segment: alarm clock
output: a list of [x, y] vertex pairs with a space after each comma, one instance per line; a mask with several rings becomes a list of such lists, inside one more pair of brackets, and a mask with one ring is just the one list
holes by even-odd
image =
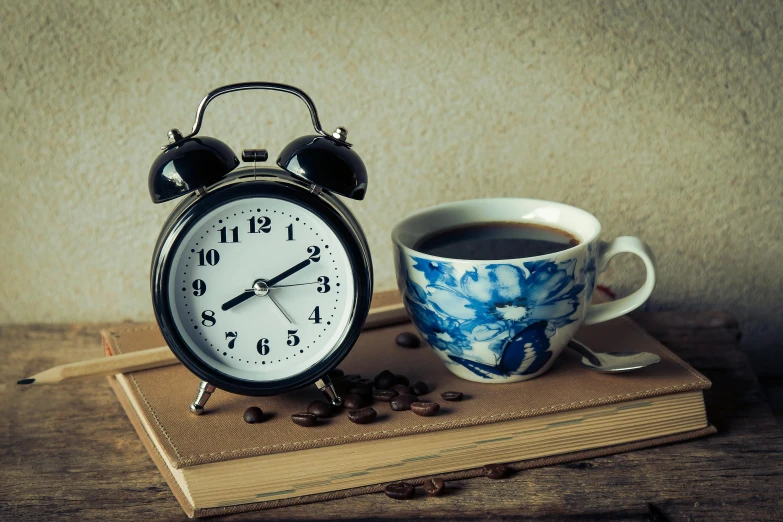
[[[338, 196], [362, 200], [368, 187], [365, 165], [346, 139], [347, 131], [340, 126], [331, 136], [322, 130], [314, 103], [304, 92], [292, 86], [263, 82], [251, 82], [224, 86], [209, 93], [199, 104], [192, 132], [184, 137], [176, 128], [168, 132], [169, 142], [154, 162], [149, 173], [149, 192], [154, 203], [183, 198], [163, 226], [152, 257], [151, 288], [155, 316], [165, 341], [185, 367], [202, 380], [190, 410], [200, 415], [215, 388], [250, 396], [274, 395], [314, 384], [337, 406], [342, 402], [328, 376], [354, 346], [369, 311], [373, 282], [370, 252], [360, 224]], [[207, 104], [221, 94], [250, 89], [279, 91], [297, 96], [308, 106], [315, 134], [295, 139], [281, 151], [274, 167], [262, 166], [268, 157], [267, 151], [256, 148], [242, 151], [243, 165], [228, 145], [215, 138], [198, 135]]]

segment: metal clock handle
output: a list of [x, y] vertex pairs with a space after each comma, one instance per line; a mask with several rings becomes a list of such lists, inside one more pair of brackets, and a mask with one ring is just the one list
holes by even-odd
[[[217, 97], [227, 93], [245, 90], [269, 90], [283, 92], [295, 95], [299, 98], [307, 105], [311, 118], [314, 130], [319, 134], [328, 138], [334, 137], [328, 134], [322, 129], [314, 103], [306, 93], [295, 87], [289, 85], [269, 82], [246, 82], [223, 86], [210, 92], [203, 98], [198, 107], [194, 124], [191, 133], [186, 136], [176, 138], [177, 142], [182, 140], [191, 138], [199, 133], [203, 119], [204, 113], [208, 104]], [[164, 150], [176, 144], [176, 142], [162, 148]]]

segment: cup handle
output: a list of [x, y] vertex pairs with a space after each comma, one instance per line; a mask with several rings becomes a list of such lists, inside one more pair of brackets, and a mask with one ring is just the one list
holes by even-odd
[[633, 253], [640, 257], [646, 266], [646, 280], [640, 288], [630, 295], [608, 303], [590, 305], [583, 324], [593, 324], [603, 322], [620, 316], [632, 311], [642, 305], [650, 296], [654, 288], [656, 280], [655, 273], [655, 261], [653, 252], [648, 245], [638, 238], [629, 236], [621, 236], [608, 243], [602, 243], [599, 248], [597, 264], [597, 273], [599, 274], [605, 271], [611, 259], [616, 255], [622, 253]]

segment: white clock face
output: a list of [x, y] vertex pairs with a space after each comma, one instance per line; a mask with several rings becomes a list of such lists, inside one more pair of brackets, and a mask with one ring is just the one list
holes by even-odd
[[274, 198], [248, 198], [227, 203], [198, 219], [185, 236], [174, 254], [168, 284], [168, 291], [174, 322], [190, 348], [203, 362], [232, 377], [252, 381], [275, 381], [302, 373], [332, 353], [349, 327], [355, 300], [354, 280], [348, 255], [334, 231], [313, 212], [293, 202]]

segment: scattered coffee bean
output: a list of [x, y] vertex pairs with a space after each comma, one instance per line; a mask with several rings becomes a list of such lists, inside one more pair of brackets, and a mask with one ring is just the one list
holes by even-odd
[[371, 407], [366, 407], [358, 409], [348, 411], [348, 417], [351, 422], [358, 424], [367, 424], [373, 422], [377, 416], [377, 412]]
[[357, 374], [349, 374], [337, 379], [333, 383], [336, 389], [342, 393], [346, 392], [353, 387], [353, 381], [361, 379], [361, 376]]
[[447, 391], [442, 393], [441, 392], [441, 396], [444, 400], [449, 401], [461, 401], [463, 397], [463, 392]]
[[354, 394], [349, 394], [343, 397], [343, 404], [345, 408], [352, 409], [357, 409], [361, 408], [366, 405], [367, 400], [360, 395]]
[[416, 414], [422, 416], [427, 416], [427, 417], [436, 415], [440, 409], [440, 405], [438, 403], [430, 402], [414, 402], [410, 404], [410, 409]]
[[363, 389], [371, 393], [373, 386], [373, 381], [366, 379], [358, 379], [350, 382], [349, 388], [355, 389], [358, 388]]
[[395, 377], [393, 373], [388, 370], [384, 370], [376, 376], [374, 380], [374, 384], [375, 388], [381, 390], [385, 389], [389, 389], [395, 382]]
[[257, 407], [249, 407], [244, 413], [243, 417], [245, 422], [249, 424], [258, 423], [263, 421], [263, 413], [261, 409]]
[[418, 402], [418, 397], [411, 395], [405, 394], [407, 395], [398, 395], [391, 399], [390, 404], [392, 410], [397, 411], [402, 411], [409, 410], [412, 403]]
[[307, 407], [307, 412], [314, 415], [319, 418], [329, 418], [332, 414], [332, 409], [331, 405], [323, 401], [314, 401]]
[[374, 399], [388, 402], [392, 398], [399, 395], [395, 390], [387, 389], [373, 389], [373, 397]]
[[393, 499], [400, 500], [409, 499], [413, 497], [415, 489], [414, 485], [402, 482], [388, 484], [384, 489], [384, 491], [387, 496]]
[[402, 384], [407, 386], [410, 385], [408, 378], [403, 375], [395, 375], [395, 384]]
[[395, 390], [382, 389], [379, 390], [373, 390], [373, 399], [383, 402], [388, 402], [399, 394]]
[[410, 386], [413, 393], [418, 396], [425, 395], [429, 393], [429, 389], [426, 383], [419, 381]]
[[342, 383], [346, 383], [346, 384], [356, 380], [361, 379], [361, 375], [357, 374], [349, 374], [345, 375], [345, 374], [337, 380], [341, 382]]
[[402, 384], [395, 384], [390, 388], [396, 392], [401, 395], [409, 394], [413, 394], [412, 390], [409, 386]]
[[340, 378], [344, 376], [344, 371], [339, 368], [334, 368], [336, 369], [331, 370], [328, 375], [333, 380], [335, 380]]
[[427, 494], [435, 496], [440, 495], [443, 491], [445, 487], [445, 481], [439, 477], [435, 477], [424, 480], [422, 487]]
[[505, 477], [508, 473], [508, 469], [505, 465], [501, 464], [488, 464], [483, 467], [484, 473], [488, 478], [495, 479], [500, 479]]
[[367, 400], [371, 399], [372, 397], [372, 392], [365, 388], [361, 388], [353, 387], [348, 390], [349, 394], [353, 394], [358, 395], [362, 397]]
[[420, 346], [420, 340], [418, 336], [413, 333], [409, 332], [402, 332], [396, 337], [395, 341], [398, 346], [408, 348], [416, 348]]
[[317, 425], [317, 418], [314, 414], [310, 413], [296, 413], [291, 416], [292, 421], [296, 424], [303, 427], [311, 427]]

